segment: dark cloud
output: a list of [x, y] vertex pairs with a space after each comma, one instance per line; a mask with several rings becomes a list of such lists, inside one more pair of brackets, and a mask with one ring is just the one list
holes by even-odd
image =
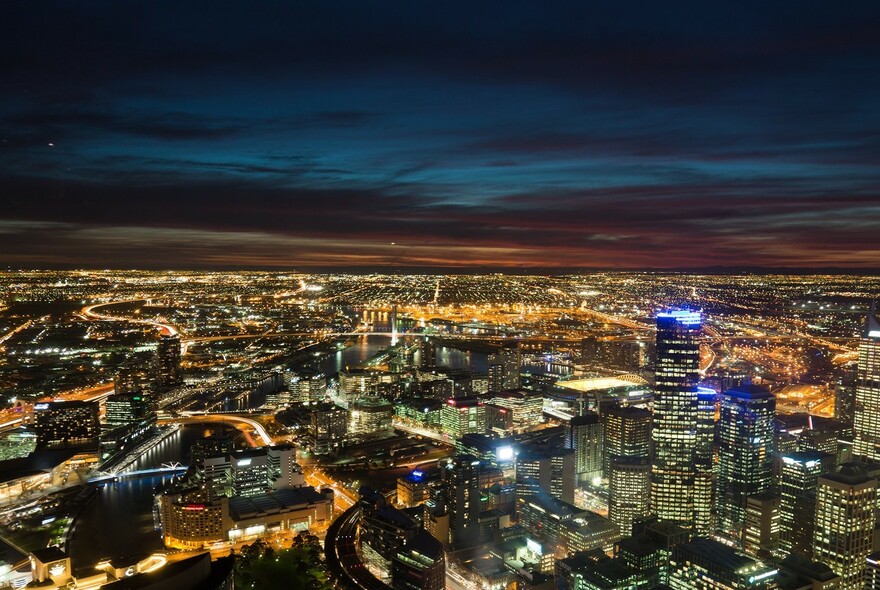
[[540, 266], [705, 266], [709, 265], [876, 266], [880, 251], [880, 4], [873, 2], [736, 3], [484, 3], [282, 2], [240, 3], [11, 0], [0, 6], [0, 196], [0, 261], [21, 264], [169, 265], [218, 266], [485, 264]]

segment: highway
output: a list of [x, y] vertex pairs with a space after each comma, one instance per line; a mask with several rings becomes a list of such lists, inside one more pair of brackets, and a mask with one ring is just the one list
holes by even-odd
[[134, 303], [142, 301], [148, 301], [145, 299], [131, 299], [94, 304], [83, 308], [80, 312], [89, 319], [108, 321], [124, 321], [155, 326], [161, 330], [164, 335], [175, 335], [179, 333], [178, 329], [172, 325], [159, 322], [153, 320], [137, 318], [121, 317], [104, 314], [95, 311], [95, 309], [106, 306], [115, 305], [126, 303]]

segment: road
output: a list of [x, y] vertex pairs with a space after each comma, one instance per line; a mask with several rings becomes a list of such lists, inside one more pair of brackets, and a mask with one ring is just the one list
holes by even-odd
[[[183, 412], [180, 417], [161, 419], [159, 422], [164, 424], [175, 423], [210, 422], [212, 423], [221, 422], [233, 423], [238, 429], [243, 431], [250, 446], [254, 447], [265, 446], [270, 446], [274, 444], [274, 440], [260, 423], [250, 418], [233, 414], [206, 414]], [[241, 429], [240, 424], [248, 425], [256, 434], [259, 439], [259, 444], [251, 435], [248, 431]]]
[[97, 320], [110, 321], [122, 321], [150, 325], [157, 327], [164, 335], [175, 335], [179, 333], [178, 329], [172, 325], [152, 320], [139, 318], [121, 317], [104, 314], [95, 311], [97, 308], [126, 303], [134, 303], [142, 301], [148, 301], [145, 299], [131, 299], [94, 304], [81, 309], [81, 313], [88, 318]]

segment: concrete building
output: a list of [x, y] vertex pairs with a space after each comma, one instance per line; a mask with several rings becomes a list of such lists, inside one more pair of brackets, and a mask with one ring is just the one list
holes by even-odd
[[250, 497], [206, 499], [200, 492], [162, 494], [159, 498], [164, 542], [166, 547], [180, 549], [204, 549], [220, 541], [247, 542], [262, 538], [290, 538], [299, 532], [327, 527], [333, 519], [334, 494], [330, 488], [318, 491], [311, 487], [304, 486]]
[[300, 468], [296, 461], [296, 452], [293, 447], [273, 446], [239, 451], [229, 454], [203, 458], [201, 470], [205, 489], [214, 497], [223, 496], [234, 497], [260, 496], [270, 491], [305, 486], [304, 478]]
[[315, 454], [326, 454], [338, 451], [343, 445], [348, 430], [349, 420], [348, 410], [331, 403], [324, 403], [310, 408], [310, 426], [307, 441]]
[[782, 471], [780, 485], [780, 551], [785, 554], [793, 553], [808, 558], [812, 556], [814, 518], [816, 507], [816, 493], [819, 476], [834, 467], [834, 457], [817, 451], [788, 453], [782, 457]]
[[501, 347], [496, 353], [488, 355], [488, 375], [489, 379], [488, 388], [489, 392], [498, 392], [506, 390], [518, 390], [520, 387], [521, 352], [517, 344]]
[[767, 590], [777, 588], [778, 569], [767, 565], [728, 546], [707, 538], [697, 538], [689, 542], [678, 546], [673, 550], [670, 564], [669, 587], [673, 590], [711, 589], [716, 590], [742, 590], [746, 589]]
[[480, 478], [481, 464], [480, 460], [471, 455], [456, 455], [447, 461], [441, 469], [445, 491], [444, 498], [446, 511], [448, 515], [449, 543], [455, 547], [465, 547], [478, 543], [480, 539], [479, 517], [481, 510]]
[[587, 412], [581, 415], [572, 417], [566, 425], [566, 447], [574, 451], [574, 468], [577, 482], [589, 482], [602, 477], [603, 465], [604, 427], [598, 414], [594, 412]]
[[486, 433], [486, 413], [484, 403], [473, 396], [463, 398], [449, 398], [441, 409], [441, 432], [453, 440], [465, 434], [472, 433]]
[[353, 401], [349, 406], [349, 418], [348, 437], [354, 440], [365, 440], [387, 438], [393, 435], [392, 419], [394, 414], [393, 404], [382, 398], [373, 396], [366, 396]]
[[445, 552], [442, 544], [424, 530], [420, 530], [395, 553], [392, 562], [392, 584], [394, 588], [402, 590], [444, 590], [446, 582], [445, 559]]
[[613, 459], [610, 467], [608, 516], [610, 520], [616, 524], [625, 537], [632, 533], [633, 522], [637, 518], [647, 516], [650, 512], [650, 481], [651, 467], [649, 459], [636, 457], [618, 457]]
[[776, 552], [779, 544], [780, 528], [780, 495], [769, 492], [765, 492], [760, 494], [749, 496], [746, 500], [741, 542], [744, 551], [752, 556], [767, 557]]
[[544, 491], [564, 502], [573, 503], [574, 499], [575, 479], [575, 451], [571, 449], [554, 449], [532, 448], [523, 450], [516, 457], [515, 477], [518, 501], [523, 500]]
[[875, 512], [877, 496], [877, 480], [868, 475], [865, 467], [855, 462], [842, 465], [837, 472], [825, 474], [819, 477], [816, 498], [815, 523], [813, 542], [813, 559], [826, 564], [841, 578], [840, 590], [861, 590], [865, 585], [867, 578], [867, 557], [872, 553], [875, 524]]
[[161, 391], [166, 391], [182, 384], [183, 382], [181, 363], [182, 352], [180, 338], [176, 333], [172, 335], [161, 335], [157, 349], [157, 385]]
[[38, 449], [92, 446], [97, 446], [100, 434], [99, 409], [97, 402], [75, 401], [42, 402], [34, 404], [35, 428]]
[[609, 404], [601, 416], [604, 422], [604, 459], [603, 468], [604, 476], [610, 479], [610, 464], [613, 459], [623, 457], [650, 458], [651, 432], [651, 412], [644, 408], [619, 404]]

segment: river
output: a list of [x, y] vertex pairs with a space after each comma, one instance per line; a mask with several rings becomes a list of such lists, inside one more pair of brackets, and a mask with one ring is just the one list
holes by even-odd
[[[68, 551], [76, 567], [87, 567], [98, 562], [101, 558], [145, 555], [162, 548], [162, 540], [159, 532], [154, 529], [152, 510], [154, 490], [170, 479], [170, 475], [125, 479], [103, 485], [94, 499], [81, 510], [69, 540]], [[164, 463], [177, 462], [187, 464], [189, 459], [189, 449], [194, 441], [215, 432], [235, 430], [221, 424], [190, 424], [181, 426], [177, 432], [146, 453], [137, 463], [136, 470], [160, 467]]]

